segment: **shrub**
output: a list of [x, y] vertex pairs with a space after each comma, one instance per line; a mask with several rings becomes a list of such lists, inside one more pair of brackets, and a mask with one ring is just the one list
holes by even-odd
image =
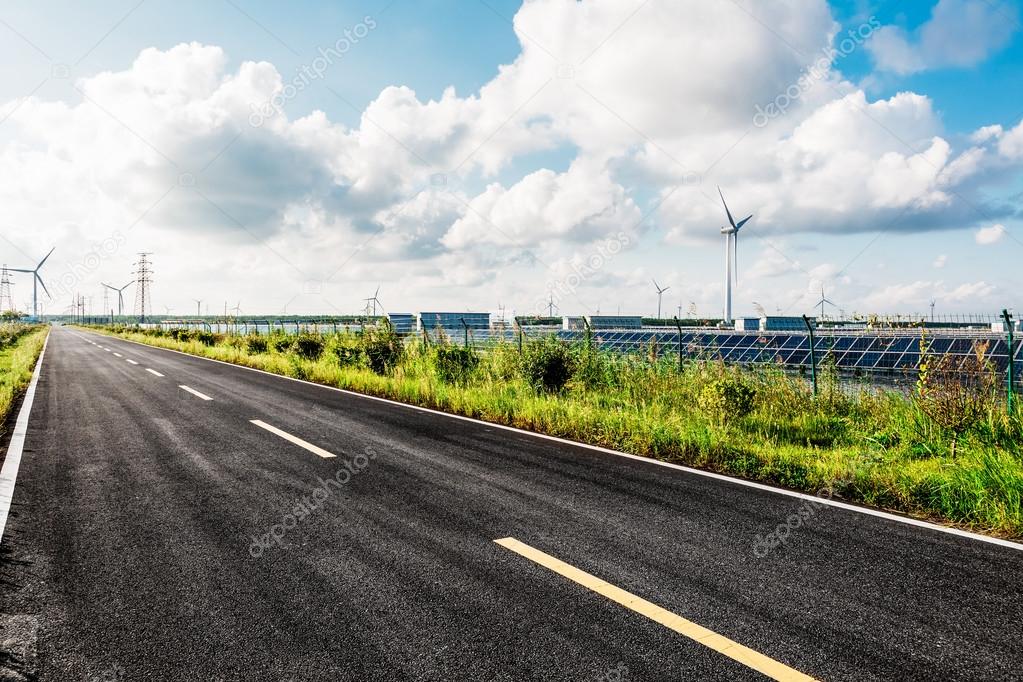
[[951, 436], [951, 456], [955, 458], [958, 441], [965, 433], [978, 426], [990, 413], [994, 406], [997, 377], [989, 362], [984, 358], [988, 347], [984, 344], [974, 344], [974, 354], [961, 360], [952, 354], [935, 357], [924, 356], [920, 368], [915, 399], [920, 409], [940, 428]]
[[720, 371], [707, 382], [700, 391], [698, 399], [699, 407], [713, 419], [722, 424], [735, 419], [739, 419], [749, 415], [755, 407], [756, 389], [743, 378], [737, 371]]
[[194, 338], [204, 345], [209, 346], [213, 346], [217, 344], [218, 339], [217, 335], [211, 332], [202, 332], [198, 332]]
[[433, 363], [439, 378], [446, 383], [459, 384], [467, 382], [479, 367], [480, 357], [474, 348], [449, 345], [439, 345], [433, 347]]
[[562, 391], [572, 376], [575, 362], [572, 352], [568, 345], [552, 334], [543, 338], [531, 341], [524, 347], [521, 368], [523, 377], [536, 392], [557, 393]]
[[316, 334], [302, 333], [295, 339], [293, 347], [298, 356], [308, 360], [316, 360], [322, 355], [324, 347], [324, 342], [323, 337]]
[[245, 349], [251, 354], [264, 354], [268, 352], [269, 348], [268, 340], [264, 337], [257, 335], [251, 335], [245, 338]]
[[394, 331], [390, 325], [386, 323], [380, 326], [366, 331], [362, 337], [363, 349], [370, 368], [374, 372], [381, 375], [389, 374], [400, 362], [403, 354], [404, 346], [401, 339]]
[[360, 365], [364, 361], [365, 355], [362, 345], [358, 339], [348, 334], [333, 336], [329, 345], [329, 352], [333, 354], [341, 367], [355, 367]]
[[270, 342], [271, 347], [278, 353], [287, 353], [292, 349], [294, 342], [294, 338], [284, 333], [275, 333]]

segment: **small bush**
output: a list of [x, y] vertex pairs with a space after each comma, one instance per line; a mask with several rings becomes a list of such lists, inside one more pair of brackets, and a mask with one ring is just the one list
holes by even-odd
[[278, 353], [286, 353], [290, 352], [294, 344], [294, 338], [286, 334], [280, 333], [274, 334], [270, 343], [271, 347]]
[[296, 338], [293, 346], [294, 350], [299, 357], [309, 360], [317, 360], [322, 355], [324, 348], [324, 339], [320, 335], [306, 333], [302, 333]]
[[386, 324], [366, 331], [362, 336], [363, 349], [370, 368], [375, 373], [381, 375], [389, 374], [401, 361], [405, 349], [401, 339], [394, 331], [390, 324]]
[[756, 389], [742, 378], [737, 372], [721, 372], [704, 385], [699, 394], [698, 403], [701, 409], [713, 419], [722, 424], [732, 420], [739, 419], [749, 415], [755, 407]]
[[356, 367], [362, 364], [365, 358], [365, 354], [362, 345], [357, 338], [348, 334], [334, 336], [328, 345], [329, 351], [336, 359], [341, 367]]
[[198, 332], [194, 338], [204, 345], [211, 347], [217, 344], [219, 336], [211, 332]]
[[575, 359], [569, 346], [554, 335], [550, 335], [530, 342], [524, 347], [521, 368], [523, 377], [537, 393], [558, 393], [563, 390], [572, 376], [575, 363]]
[[944, 355], [933, 357], [924, 356], [920, 371], [915, 399], [920, 409], [941, 429], [951, 436], [951, 456], [955, 458], [958, 440], [968, 432], [980, 426], [995, 406], [995, 388], [997, 384], [997, 377], [989, 361], [985, 357], [988, 346], [975, 343], [974, 354], [961, 359], [953, 355]]
[[433, 348], [433, 363], [438, 376], [444, 383], [461, 384], [465, 383], [473, 376], [480, 364], [480, 357], [475, 349], [449, 345], [438, 345]]
[[248, 353], [253, 354], [264, 354], [268, 352], [269, 348], [268, 340], [264, 337], [257, 335], [251, 335], [245, 338], [245, 347]]

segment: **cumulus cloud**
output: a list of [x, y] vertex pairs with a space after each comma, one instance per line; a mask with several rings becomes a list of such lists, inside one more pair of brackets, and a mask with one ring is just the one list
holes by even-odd
[[975, 240], [977, 244], [984, 245], [990, 245], [995, 244], [1003, 240], [1007, 233], [1005, 227], [999, 223], [991, 226], [979, 229], [975, 234]]
[[[515, 267], [520, 275], [503, 285], [506, 295], [517, 295], [523, 281], [540, 283], [589, 254], [591, 245], [624, 233], [631, 248], [669, 243], [718, 240], [723, 217], [715, 185], [723, 185], [734, 212], [756, 214], [747, 229], [776, 233], [977, 228], [979, 206], [993, 219], [1007, 221], [1005, 210], [986, 205], [981, 183], [992, 174], [1015, 170], [1023, 157], [1023, 121], [977, 130], [964, 149], [945, 131], [931, 99], [909, 91], [876, 101], [829, 69], [804, 90], [783, 115], [759, 127], [754, 122], [757, 106], [772, 101], [804, 75], [807, 58], [829, 48], [838, 30], [825, 0], [798, 3], [708, 3], [694, 0], [651, 0], [638, 8], [613, 1], [526, 1], [514, 17], [522, 51], [476, 93], [447, 88], [438, 99], [424, 99], [408, 86], [385, 87], [351, 128], [331, 120], [319, 110], [294, 118], [278, 112], [252, 125], [252, 111], [275, 98], [286, 85], [275, 65], [247, 60], [234, 69], [220, 47], [192, 43], [142, 51], [130, 66], [91, 75], [76, 82], [76, 97], [57, 102], [31, 96], [12, 111], [9, 140], [0, 148], [0, 195], [10, 224], [34, 226], [32, 249], [45, 250], [54, 240], [73, 238], [75, 245], [107, 237], [114, 226], [146, 233], [134, 247], [176, 253], [176, 270], [163, 270], [166, 277], [200, 278], [200, 259], [184, 259], [183, 251], [218, 260], [217, 276], [246, 281], [246, 287], [281, 285], [306, 290], [308, 282], [390, 278], [416, 291], [438, 294], [446, 287], [475, 286]], [[764, 280], [791, 272], [799, 266], [769, 251], [744, 277]], [[524, 164], [535, 151], [566, 150], [571, 159], [558, 170]], [[626, 266], [615, 261], [592, 279], [593, 285], [627, 282]], [[931, 41], [932, 28], [913, 38], [913, 48]], [[254, 268], [268, 274], [254, 286], [249, 275]], [[935, 11], [935, 22], [950, 12], [944, 0]]]
[[968, 67], [979, 63], [1008, 44], [1018, 25], [1018, 11], [1013, 3], [996, 0], [939, 0], [927, 21], [911, 33], [897, 26], [884, 26], [874, 33], [867, 45], [878, 69], [903, 75], [944, 67]]

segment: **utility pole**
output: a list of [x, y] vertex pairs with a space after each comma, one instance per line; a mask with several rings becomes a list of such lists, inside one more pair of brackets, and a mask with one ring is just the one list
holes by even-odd
[[141, 251], [138, 255], [138, 260], [135, 264], [136, 288], [135, 314], [140, 323], [145, 323], [147, 313], [152, 314], [151, 298], [152, 272], [152, 264], [148, 257], [153, 254]]

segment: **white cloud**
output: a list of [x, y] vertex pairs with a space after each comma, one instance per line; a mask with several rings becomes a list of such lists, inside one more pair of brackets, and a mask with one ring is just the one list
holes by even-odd
[[942, 254], [937, 256], [931, 265], [936, 269], [943, 269], [947, 265], [948, 261], [948, 257], [946, 254]]
[[[607, 236], [625, 232], [634, 245], [662, 251], [659, 241], [712, 240], [717, 263], [722, 213], [714, 186], [721, 183], [735, 212], [756, 214], [746, 231], [840, 233], [977, 227], [976, 205], [987, 205], [976, 184], [991, 173], [1016, 169], [1023, 154], [1023, 122], [1008, 130], [993, 125], [976, 132], [968, 149], [957, 148], [928, 97], [908, 91], [876, 102], [832, 70], [810, 86], [783, 115], [760, 129], [752, 123], [757, 106], [772, 101], [803, 75], [806, 58], [830, 46], [837, 28], [826, 2], [759, 3], [748, 13], [737, 3], [653, 0], [637, 8], [609, 0], [531, 0], [514, 17], [522, 52], [477, 92], [460, 94], [450, 87], [437, 99], [423, 101], [410, 87], [387, 87], [366, 107], [356, 128], [345, 127], [317, 110], [297, 119], [275, 114], [260, 127], [250, 126], [251, 111], [281, 91], [284, 79], [271, 63], [245, 61], [234, 70], [222, 48], [194, 43], [142, 51], [133, 64], [78, 80], [82, 96], [54, 102], [32, 96], [12, 113], [0, 151], [0, 196], [9, 225], [34, 225], [24, 248], [44, 252], [55, 241], [76, 249], [121, 228], [132, 236], [118, 265], [95, 276], [121, 279], [131, 250], [154, 250], [166, 257], [160, 276], [218, 290], [231, 282], [258, 297], [283, 288], [282, 303], [309, 280], [324, 280], [332, 301], [363, 282], [389, 278], [417, 296], [451, 296], [446, 287], [474, 287], [473, 297], [522, 295], [523, 282], [536, 288]], [[791, 273], [801, 266], [767, 249], [743, 278], [766, 279]], [[533, 152], [558, 149], [574, 156], [564, 170], [525, 165]], [[628, 265], [615, 263], [593, 283], [625, 283]], [[1005, 215], [989, 207], [989, 215], [1007, 222]], [[819, 266], [814, 277], [834, 277]]]
[[867, 47], [879, 69], [904, 75], [944, 67], [968, 67], [979, 63], [1008, 44], [1018, 25], [1018, 11], [1014, 4], [1000, 0], [938, 0], [929, 19], [911, 34], [896, 26], [885, 26], [876, 31], [867, 43]]
[[975, 234], [975, 240], [977, 244], [984, 245], [991, 245], [1000, 242], [1007, 234], [1005, 227], [999, 223], [988, 227], [979, 229]]

